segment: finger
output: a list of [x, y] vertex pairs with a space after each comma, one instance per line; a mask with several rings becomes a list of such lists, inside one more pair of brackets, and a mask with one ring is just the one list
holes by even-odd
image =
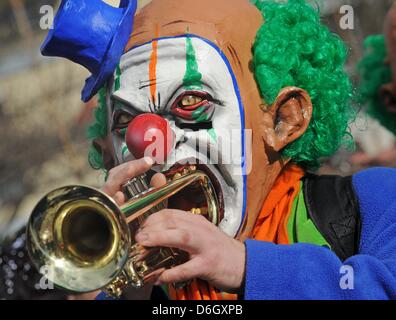
[[151, 157], [146, 157], [140, 159], [127, 162], [115, 168], [110, 171], [108, 181], [119, 184], [120, 185], [131, 179], [144, 173], [150, 169], [154, 165], [154, 161]]
[[175, 229], [181, 225], [179, 222], [180, 221], [179, 217], [186, 212], [177, 210], [170, 209], [165, 209], [150, 215], [144, 222], [141, 227], [141, 229], [149, 228], [153, 230]]
[[154, 165], [154, 161], [151, 157], [146, 157], [141, 159], [128, 162], [121, 165], [110, 170], [108, 179], [106, 183], [103, 188], [103, 191], [110, 195], [110, 196], [114, 195], [118, 191], [120, 191], [121, 186], [126, 182], [131, 179], [144, 173], [150, 169]]
[[157, 231], [172, 230], [176, 229], [181, 228], [180, 225], [177, 224], [177, 222], [173, 223], [168, 221], [166, 225], [165, 225], [161, 223], [151, 224], [148, 226], [142, 226], [139, 230], [139, 232], [142, 232], [147, 230], [149, 232]]
[[[188, 219], [184, 220], [180, 218], [182, 216], [177, 214], [178, 215], [166, 215], [163, 217], [151, 219], [147, 222], [145, 221], [141, 226], [139, 230], [142, 231], [149, 231], [147, 232], [157, 231], [172, 230], [177, 229], [196, 230], [194, 231], [200, 230], [203, 225], [197, 219], [195, 215], [190, 215]], [[188, 217], [188, 212], [181, 211], [180, 214], [187, 215]], [[161, 212], [157, 214], [162, 214]]]
[[194, 226], [194, 228], [198, 228], [209, 223], [210, 224], [204, 216], [196, 215], [185, 211], [173, 209], [164, 209], [149, 216], [145, 221], [142, 226], [142, 228], [145, 228], [157, 226], [161, 226], [162, 229], [168, 229], [183, 228], [188, 229]]
[[154, 247], [158, 246], [165, 247], [177, 248], [190, 253], [194, 253], [198, 251], [199, 243], [194, 235], [194, 233], [189, 230], [181, 229], [154, 230], [149, 229], [144, 229], [136, 235], [135, 240], [140, 244], [147, 247]]
[[183, 226], [187, 227], [184, 222], [179, 218], [186, 213], [185, 211], [170, 209], [165, 209], [150, 215], [144, 222], [141, 227], [143, 229], [147, 228], [160, 229], [164, 230], [165, 229], [174, 229], [179, 228]]
[[124, 196], [123, 192], [119, 191], [117, 192], [116, 193], [113, 198], [115, 202], [116, 202], [118, 206], [122, 206], [125, 202], [125, 194]]
[[164, 174], [160, 173], [156, 173], [151, 179], [150, 184], [152, 187], [157, 188], [164, 186], [167, 182], [167, 180]]
[[199, 277], [202, 271], [202, 265], [195, 258], [183, 264], [167, 270], [162, 273], [157, 280], [156, 285], [159, 285], [173, 283], [182, 282], [194, 279]]
[[149, 275], [145, 280], [146, 283], [149, 284], [153, 284], [157, 282], [160, 276], [166, 269], [164, 268], [160, 268], [149, 274]]

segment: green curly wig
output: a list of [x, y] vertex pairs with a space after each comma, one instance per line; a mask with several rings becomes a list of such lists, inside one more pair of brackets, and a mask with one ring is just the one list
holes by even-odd
[[305, 134], [283, 150], [283, 156], [290, 158], [297, 164], [303, 167], [313, 169], [319, 167], [320, 159], [332, 155], [345, 142], [352, 143], [348, 129], [349, 121], [355, 116], [350, 103], [352, 95], [352, 86], [349, 78], [343, 68], [347, 54], [347, 50], [339, 37], [329, 31], [320, 21], [319, 12], [303, 0], [290, 0], [286, 2], [280, 2], [261, 0], [252, 1], [264, 16], [265, 22], [259, 30], [253, 47], [254, 57], [255, 76], [264, 100], [268, 104], [272, 104], [282, 88], [289, 86], [299, 87], [309, 92], [313, 105], [313, 116], [310, 124]]
[[[347, 51], [342, 41], [321, 24], [319, 12], [303, 0], [291, 0], [282, 3], [271, 0], [251, 0], [263, 14], [265, 22], [258, 31], [256, 40], [253, 48], [255, 76], [264, 100], [268, 104], [272, 104], [283, 87], [294, 86], [304, 89], [310, 94], [313, 105], [313, 117], [310, 125], [304, 135], [283, 150], [283, 155], [292, 159], [294, 163], [298, 164], [303, 167], [313, 169], [318, 167], [321, 158], [330, 156], [346, 141], [351, 141], [348, 131], [348, 121], [354, 115], [350, 103], [352, 92], [351, 83], [343, 68], [346, 59]], [[96, 114], [96, 122], [91, 128], [90, 133], [91, 140], [105, 133], [105, 128], [102, 124], [105, 116], [105, 105], [101, 104]], [[90, 163], [96, 168], [101, 166], [100, 155], [93, 148], [90, 153]]]
[[361, 104], [366, 106], [366, 110], [369, 115], [379, 121], [386, 128], [396, 134], [396, 119], [395, 115], [387, 111], [379, 96], [379, 90], [382, 85], [392, 81], [392, 73], [390, 67], [384, 63], [387, 53], [385, 39], [383, 35], [375, 35], [367, 38], [364, 43], [364, 56], [358, 65], [358, 70], [360, 77], [360, 82], [357, 101]]
[[[107, 116], [106, 95], [106, 91], [105, 87], [99, 90], [99, 98], [98, 105], [95, 111], [95, 120], [88, 129], [88, 138], [93, 142], [95, 139], [104, 138], [107, 136]], [[95, 147], [92, 142], [89, 152], [88, 157], [89, 165], [96, 170], [104, 169], [103, 157], [101, 153]]]

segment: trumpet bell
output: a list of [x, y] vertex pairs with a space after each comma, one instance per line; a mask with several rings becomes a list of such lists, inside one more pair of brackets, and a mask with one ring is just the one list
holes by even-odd
[[59, 287], [74, 292], [89, 292], [102, 288], [108, 284], [121, 273], [129, 257], [131, 239], [130, 230], [120, 209], [112, 199], [98, 190], [82, 186], [70, 186], [57, 189], [45, 196], [34, 208], [27, 227], [28, 250], [31, 258], [44, 276]]

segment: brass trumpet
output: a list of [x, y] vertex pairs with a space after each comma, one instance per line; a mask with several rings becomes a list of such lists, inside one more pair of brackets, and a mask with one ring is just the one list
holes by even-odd
[[183, 190], [199, 190], [201, 204], [199, 208], [191, 208], [191, 212], [204, 215], [208, 220], [217, 225], [220, 223], [219, 205], [214, 187], [208, 175], [192, 166], [186, 166], [167, 175], [168, 183], [160, 188], [149, 188], [144, 175], [128, 182], [123, 188], [128, 200], [122, 207], [118, 207], [110, 197], [98, 190], [83, 186], [70, 186], [57, 189], [49, 193], [37, 204], [32, 213], [27, 228], [28, 250], [32, 260], [41, 273], [60, 288], [77, 293], [89, 292], [101, 289], [111, 296], [119, 297], [128, 285], [138, 288], [142, 287], [154, 274], [154, 272], [162, 268], [170, 268], [188, 260], [188, 254], [180, 250], [172, 248], [146, 248], [137, 244], [134, 239], [137, 231], [148, 216], [164, 207], [164, 203]]

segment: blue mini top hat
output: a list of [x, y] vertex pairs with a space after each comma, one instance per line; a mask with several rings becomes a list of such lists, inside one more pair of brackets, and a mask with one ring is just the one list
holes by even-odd
[[54, 21], [54, 24], [41, 48], [42, 54], [46, 56], [54, 56], [66, 58], [87, 68], [92, 74], [86, 81], [85, 86], [82, 92], [82, 99], [85, 103], [94, 96], [116, 69], [132, 31], [133, 23], [137, 5], [137, 0], [122, 0], [118, 8], [109, 5], [101, 0], [62, 0], [60, 7]]

